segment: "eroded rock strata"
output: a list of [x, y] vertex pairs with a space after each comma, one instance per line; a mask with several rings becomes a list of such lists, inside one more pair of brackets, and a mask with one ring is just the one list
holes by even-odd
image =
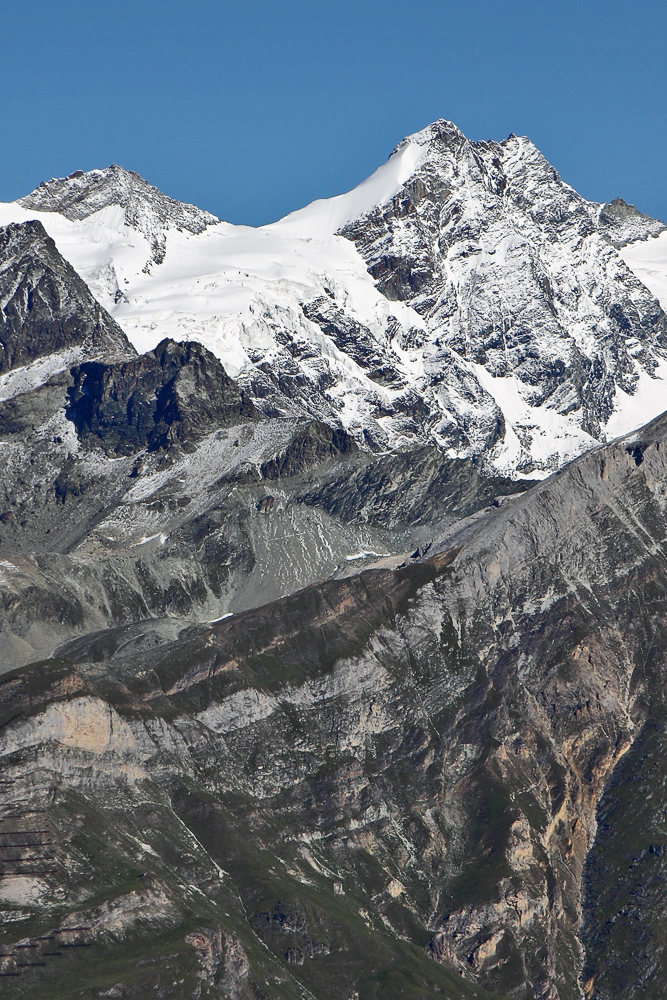
[[[350, 996], [400, 995], [484, 996], [483, 989], [514, 997], [574, 998], [581, 995], [582, 870], [596, 833], [596, 806], [616, 765], [662, 715], [667, 418], [635, 437], [592, 452], [527, 493], [462, 521], [427, 555], [308, 588], [279, 602], [188, 630], [151, 650], [82, 639], [53, 658], [3, 677], [3, 781], [14, 822], [48, 831], [49, 859], [12, 862], [31, 874], [1, 883], [24, 918], [21, 932], [39, 955], [55, 946], [41, 939], [71, 925], [73, 942], [86, 947], [19, 977], [12, 989], [35, 997], [38, 982], [82, 984], [94, 956], [100, 984], [132, 997], [158, 985], [169, 996], [191, 996], [198, 978], [212, 994]], [[614, 939], [602, 927], [593, 953], [603, 968]], [[137, 983], [127, 968], [134, 947], [146, 958]], [[661, 984], [643, 982], [643, 996], [658, 996]], [[19, 951], [3, 962], [12, 970]]]

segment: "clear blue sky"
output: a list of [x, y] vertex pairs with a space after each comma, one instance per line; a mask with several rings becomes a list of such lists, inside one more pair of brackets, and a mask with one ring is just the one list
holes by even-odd
[[667, 219], [667, 4], [653, 0], [453, 0], [273, 0], [118, 0], [100, 5], [89, 0], [6, 0], [2, 5], [0, 200], [14, 200], [47, 178], [115, 162], [138, 172], [173, 197], [196, 203], [231, 221], [259, 225], [311, 201], [350, 189], [382, 163], [398, 140], [439, 117], [451, 118], [471, 139], [503, 138], [511, 132], [529, 135], [569, 183], [590, 199], [624, 198], [650, 214]]

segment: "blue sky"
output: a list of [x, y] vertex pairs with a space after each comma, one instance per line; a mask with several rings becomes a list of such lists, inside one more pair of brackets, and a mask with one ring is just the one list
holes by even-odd
[[101, 5], [82, 0], [20, 2], [5, 0], [2, 9], [0, 200], [16, 199], [46, 178], [116, 162], [137, 171], [174, 198], [191, 201], [231, 221], [256, 225], [271, 221], [309, 201], [348, 190], [375, 169], [403, 136], [440, 117], [451, 118], [471, 139], [503, 138], [511, 132], [529, 135], [569, 183], [590, 199], [624, 198], [650, 214], [667, 219], [667, 75], [666, 70], [667, 4], [645, 0], [530, 0], [413, 0], [406, 2], [367, 0], [246, 0], [235, 4], [224, 0], [121, 0]]

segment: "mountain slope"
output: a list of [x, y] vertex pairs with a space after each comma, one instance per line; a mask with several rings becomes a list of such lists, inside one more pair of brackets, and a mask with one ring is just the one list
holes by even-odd
[[[22, 944], [50, 953], [43, 935], [91, 949], [100, 988], [135, 998], [158, 983], [168, 996], [196, 996], [194, 958], [188, 963], [185, 942], [197, 948], [200, 978], [209, 996], [351, 996], [483, 996], [482, 987], [516, 998], [579, 999], [585, 961], [588, 997], [626, 996], [605, 974], [607, 964], [632, 958], [634, 931], [619, 943], [604, 894], [587, 899], [587, 939], [596, 943], [585, 960], [581, 947], [582, 873], [588, 851], [604, 850], [604, 825], [596, 842], [596, 806], [618, 764], [664, 723], [665, 562], [667, 421], [663, 418], [640, 433], [591, 452], [522, 496], [460, 523], [425, 556], [312, 587], [274, 604], [185, 632], [177, 640], [151, 649], [91, 636], [61, 649], [60, 657], [5, 676], [1, 690], [5, 721], [1, 754], [7, 811], [30, 829], [48, 829], [52, 868], [29, 859], [14, 861], [24, 881], [0, 883], [20, 922], [20, 936], [6, 929], [4, 969], [21, 971], [12, 989], [16, 996], [79, 995], [89, 967], [84, 953], [34, 968], [17, 967]], [[657, 964], [641, 969], [641, 996], [659, 998], [663, 989], [659, 947]], [[662, 940], [661, 909], [642, 915], [658, 945]], [[139, 979], [124, 959], [135, 948], [145, 964]], [[632, 875], [620, 867], [615, 885]]]
[[[631, 395], [642, 371], [653, 374], [667, 346], [667, 325], [659, 305], [626, 267], [607, 240], [606, 206], [592, 206], [567, 186], [528, 140], [512, 137], [501, 143], [470, 143], [452, 124], [441, 121], [421, 134], [429, 153], [402, 192], [388, 205], [344, 228], [343, 232], [355, 241], [384, 294], [408, 302], [423, 316], [430, 334], [421, 355], [434, 374], [448, 371], [453, 359], [467, 361], [491, 394], [511, 376], [517, 385], [519, 399], [530, 413], [525, 426], [515, 419], [516, 445], [527, 456], [540, 442], [539, 410], [573, 417], [582, 430], [598, 440], [615, 408], [618, 389]], [[659, 231], [660, 223], [644, 227], [644, 237]]]
[[469, 460], [446, 459], [434, 445], [377, 455], [360, 449], [344, 430], [316, 419], [262, 412], [203, 345], [164, 340], [155, 349], [137, 357], [121, 331], [58, 252], [38, 221], [0, 228], [0, 289], [4, 290], [3, 343], [10, 363], [26, 362], [0, 378], [0, 671], [51, 654], [56, 646], [79, 634], [132, 624], [140, 635], [174, 637], [182, 627], [266, 602], [370, 560], [423, 545], [454, 520], [522, 487], [502, 477], [483, 477]]

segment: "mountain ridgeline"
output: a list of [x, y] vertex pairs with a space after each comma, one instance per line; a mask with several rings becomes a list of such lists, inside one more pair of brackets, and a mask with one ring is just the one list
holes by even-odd
[[570, 188], [526, 138], [474, 143], [442, 120], [401, 142], [384, 166], [357, 189], [253, 232], [176, 202], [118, 165], [49, 181], [0, 213], [0, 975], [8, 996], [44, 1000], [91, 997], [260, 1000], [607, 1000], [662, 997], [667, 974], [665, 800], [667, 584], [667, 318], [656, 294], [630, 265], [638, 248], [663, 247], [666, 227], [623, 202], [589, 203]]

